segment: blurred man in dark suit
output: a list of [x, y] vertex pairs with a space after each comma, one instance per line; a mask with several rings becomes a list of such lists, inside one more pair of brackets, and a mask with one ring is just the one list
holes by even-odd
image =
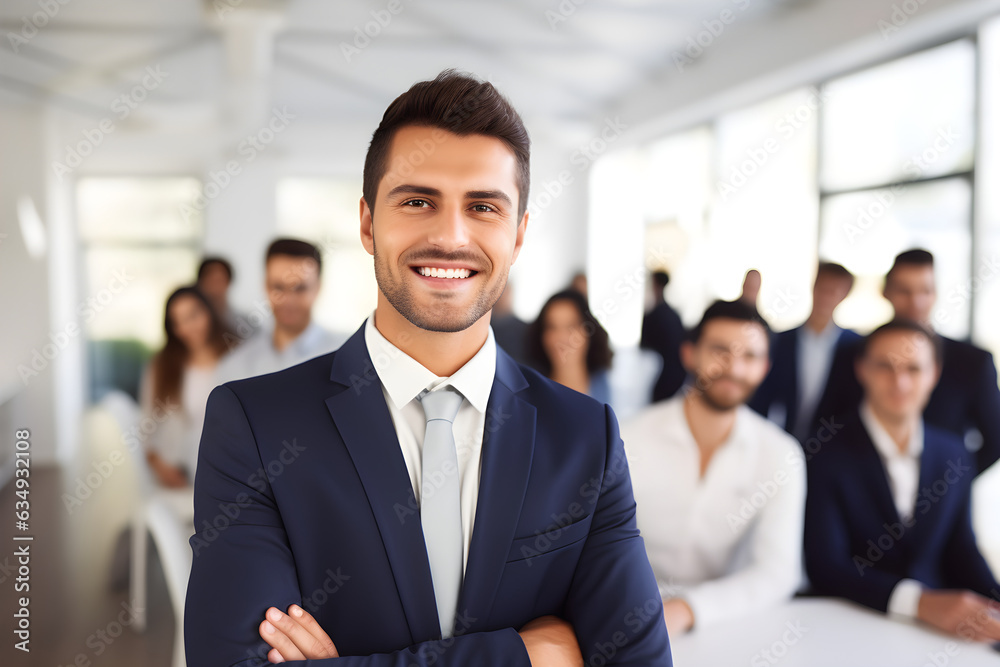
[[977, 547], [971, 517], [971, 485], [975, 472], [970, 455], [957, 435], [931, 425], [921, 414], [941, 372], [942, 340], [923, 325], [909, 320], [894, 320], [876, 329], [864, 341], [855, 369], [864, 393], [860, 408], [852, 411], [832, 439], [807, 457], [807, 495], [804, 546], [807, 571], [816, 593], [840, 596], [899, 618], [914, 618], [946, 632], [977, 641], [1000, 641], [1000, 616], [994, 615], [1000, 596], [1000, 586]]
[[854, 283], [854, 276], [840, 264], [820, 262], [813, 287], [813, 298], [811, 314], [803, 325], [776, 335], [772, 345], [772, 367], [767, 377], [748, 404], [752, 408], [781, 426], [803, 443], [810, 437], [816, 410], [828, 389], [831, 366], [838, 350], [848, 348], [860, 340], [860, 335], [851, 330], [840, 328], [833, 320], [834, 309], [846, 298]]
[[[939, 381], [930, 397], [923, 415], [927, 423], [950, 432], [965, 440], [966, 446], [975, 451], [975, 461], [978, 474], [987, 469], [1000, 457], [1000, 392], [995, 364], [990, 353], [969, 343], [940, 336], [942, 343], [942, 368]], [[913, 320], [932, 328], [933, 319], [931, 313], [936, 300], [933, 255], [926, 250], [914, 249], [899, 254], [885, 279], [884, 296], [892, 303], [896, 317]], [[861, 390], [851, 370], [857, 347], [840, 351], [831, 371], [830, 388], [817, 410], [817, 419], [845, 414], [856, 406], [860, 400]]]
[[651, 287], [653, 292], [654, 306], [643, 318], [640, 343], [640, 348], [654, 350], [662, 357], [663, 361], [661, 372], [653, 388], [652, 402], [664, 400], [674, 395], [683, 384], [687, 374], [680, 360], [680, 347], [685, 338], [685, 329], [677, 312], [666, 302], [664, 292], [669, 282], [669, 274], [664, 271], [658, 271], [651, 274]]

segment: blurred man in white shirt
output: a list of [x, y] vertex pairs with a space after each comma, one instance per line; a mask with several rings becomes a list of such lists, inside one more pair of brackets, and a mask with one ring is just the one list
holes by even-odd
[[319, 293], [322, 262], [318, 249], [310, 243], [294, 239], [278, 239], [271, 243], [267, 250], [265, 262], [265, 285], [273, 316], [270, 325], [262, 327], [225, 357], [219, 364], [216, 379], [217, 383], [275, 372], [337, 349], [344, 341], [344, 337], [338, 336], [322, 328], [312, 320], [312, 307]]
[[686, 392], [650, 407], [621, 428], [630, 465], [639, 527], [663, 597], [666, 623], [671, 633], [679, 633], [723, 619], [743, 615], [790, 598], [801, 581], [802, 526], [805, 497], [805, 469], [801, 446], [788, 434], [744, 405], [769, 371], [769, 329], [754, 306], [744, 301], [712, 303], [681, 349], [681, 359], [696, 383]]

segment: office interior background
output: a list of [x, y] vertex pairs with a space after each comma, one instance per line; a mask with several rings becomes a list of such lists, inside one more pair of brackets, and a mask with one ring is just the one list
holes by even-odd
[[[938, 300], [933, 320], [938, 332], [1000, 352], [1000, 2], [963, 0], [497, 0], [490, 2], [382, 0], [329, 3], [318, 0], [5, 0], [0, 7], [0, 360], [0, 475], [4, 544], [12, 544], [14, 431], [28, 427], [35, 486], [35, 642], [50, 644], [47, 663], [11, 652], [12, 574], [0, 572], [5, 655], [28, 664], [69, 664], [81, 654], [96, 664], [168, 664], [175, 639], [169, 576], [151, 566], [146, 631], [133, 626], [98, 650], [88, 638], [118, 617], [129, 592], [110, 581], [137, 490], [128, 464], [116, 465], [80, 507], [67, 507], [61, 497], [123, 445], [98, 403], [114, 388], [134, 394], [143, 362], [163, 343], [163, 304], [172, 289], [192, 281], [203, 254], [222, 254], [234, 264], [231, 305], [266, 321], [262, 252], [277, 235], [316, 242], [324, 254], [323, 286], [314, 317], [330, 330], [350, 335], [375, 306], [373, 263], [358, 239], [358, 204], [366, 145], [388, 103], [412, 84], [453, 66], [494, 82], [521, 113], [532, 138], [530, 222], [523, 251], [511, 272], [515, 313], [531, 322], [546, 299], [584, 271], [591, 309], [608, 332], [623, 369], [613, 379], [624, 416], [638, 407], [629, 369], [642, 374], [637, 345], [651, 270], [666, 269], [672, 277], [665, 296], [690, 327], [713, 299], [738, 297], [744, 272], [756, 267], [763, 277], [758, 307], [776, 331], [805, 320], [817, 259], [840, 262], [858, 277], [853, 290], [836, 312], [837, 323], [866, 333], [892, 315], [881, 294], [882, 278], [898, 251], [923, 246], [936, 254]], [[976, 481], [976, 527], [994, 568], [1000, 570], [1000, 480], [995, 470]]]

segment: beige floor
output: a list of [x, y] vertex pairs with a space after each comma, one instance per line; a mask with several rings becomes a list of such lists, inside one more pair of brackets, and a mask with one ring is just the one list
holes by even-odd
[[115, 544], [127, 521], [135, 496], [135, 483], [128, 465], [116, 466], [86, 500], [70, 514], [64, 502], [62, 494], [73, 491], [79, 479], [94, 471], [91, 462], [105, 460], [111, 451], [122, 448], [113, 422], [105, 414], [89, 413], [82, 426], [84, 447], [78, 462], [66, 470], [55, 467], [31, 469], [30, 482], [30, 529], [25, 533], [36, 537], [31, 543], [30, 586], [31, 652], [26, 654], [14, 648], [14, 617], [19, 594], [13, 589], [17, 579], [15, 550], [13, 517], [15, 498], [13, 484], [0, 491], [0, 604], [0, 663], [3, 667], [85, 665], [96, 667], [169, 667], [175, 623], [165, 583], [154, 548], [150, 542], [149, 574], [148, 627], [144, 634], [134, 632], [128, 589], [112, 590], [111, 565]]

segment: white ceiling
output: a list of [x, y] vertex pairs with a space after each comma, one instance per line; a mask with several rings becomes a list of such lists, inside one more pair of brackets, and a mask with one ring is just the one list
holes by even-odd
[[[0, 50], [0, 96], [5, 99], [37, 99], [85, 116], [104, 117], [112, 101], [140, 81], [147, 66], [159, 66], [169, 76], [143, 106], [143, 115], [198, 119], [218, 113], [229, 99], [265, 106], [286, 105], [307, 121], [372, 122], [394, 97], [414, 83], [450, 66], [471, 71], [500, 85], [527, 120], [555, 126], [590, 122], [628, 92], [658, 80], [665, 68], [674, 68], [669, 56], [725, 8], [734, 9], [738, 0], [486, 0], [394, 0], [401, 9], [395, 17], [388, 13], [389, 0], [346, 2], [323, 0], [47, 0], [59, 12], [15, 53], [9, 36]], [[40, 15], [40, 0], [5, 0], [0, 7], [0, 34], [19, 33], [27, 16]], [[743, 24], [773, 19], [802, 0], [753, 0], [739, 18]], [[237, 46], [243, 25], [260, 24], [261, 7], [281, 24], [270, 37], [264, 28], [262, 47]], [[342, 44], [353, 46], [359, 29], [375, 32], [374, 13], [390, 20], [361, 52], [344, 55]], [[226, 40], [238, 55], [235, 65], [226, 65]], [[248, 63], [262, 54], [266, 62], [257, 68]], [[234, 84], [248, 81], [253, 93]]]

